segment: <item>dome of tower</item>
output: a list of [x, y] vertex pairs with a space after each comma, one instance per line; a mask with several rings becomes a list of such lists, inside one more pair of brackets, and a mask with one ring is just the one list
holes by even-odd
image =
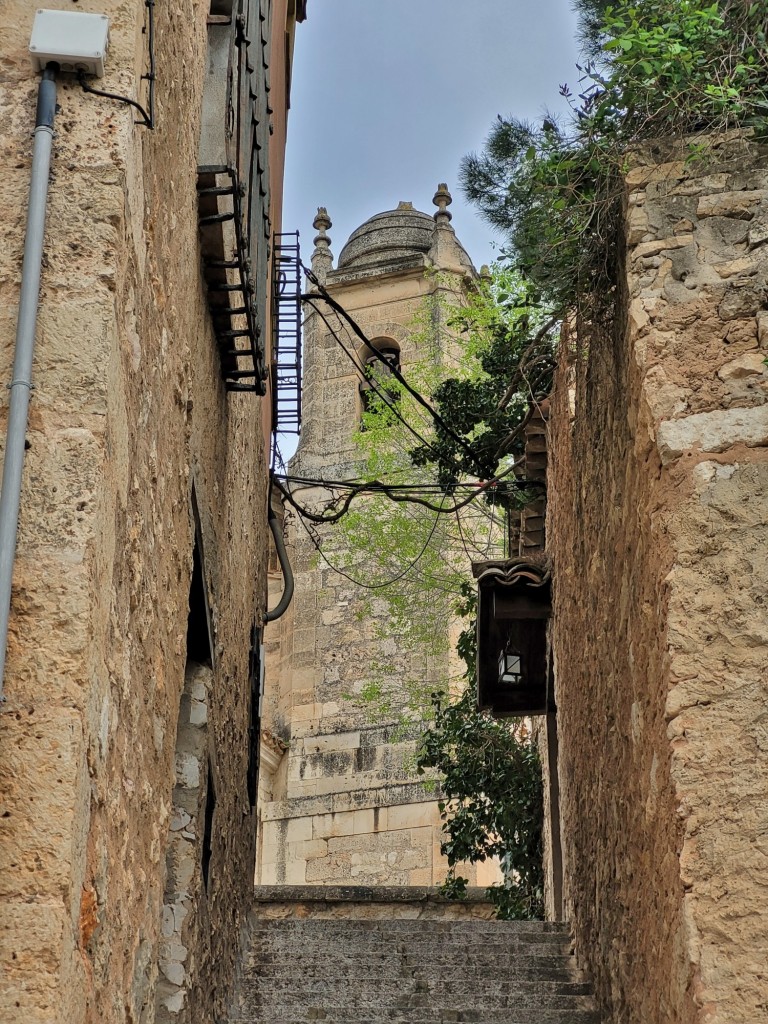
[[384, 263], [397, 263], [427, 254], [432, 246], [435, 221], [432, 216], [414, 209], [411, 203], [401, 202], [395, 210], [387, 211], [373, 216], [353, 232], [339, 255], [338, 270], [359, 269]]

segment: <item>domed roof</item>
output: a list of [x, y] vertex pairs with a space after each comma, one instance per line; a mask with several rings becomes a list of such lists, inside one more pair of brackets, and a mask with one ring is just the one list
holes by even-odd
[[340, 254], [337, 265], [339, 270], [363, 268], [384, 263], [395, 263], [428, 253], [432, 245], [435, 222], [434, 217], [414, 209], [411, 203], [401, 202], [395, 210], [383, 212], [372, 217], [353, 232]]

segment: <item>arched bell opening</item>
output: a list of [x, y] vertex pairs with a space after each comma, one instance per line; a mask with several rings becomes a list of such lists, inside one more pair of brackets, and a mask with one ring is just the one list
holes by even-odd
[[401, 351], [398, 342], [388, 337], [380, 337], [372, 340], [369, 345], [362, 346], [357, 355], [362, 373], [359, 385], [359, 392], [361, 404], [361, 414], [376, 408], [376, 400], [392, 405], [399, 404], [400, 390], [394, 374], [401, 371]]

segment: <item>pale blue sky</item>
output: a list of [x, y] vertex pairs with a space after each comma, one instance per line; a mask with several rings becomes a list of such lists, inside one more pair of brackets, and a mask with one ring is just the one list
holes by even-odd
[[336, 258], [350, 233], [370, 216], [407, 200], [425, 212], [434, 212], [431, 202], [438, 181], [446, 181], [453, 194], [453, 225], [476, 265], [493, 260], [492, 231], [464, 202], [458, 186], [458, 166], [463, 155], [480, 147], [498, 113], [537, 119], [546, 107], [560, 109], [559, 83], [577, 85], [575, 19], [566, 0], [308, 0], [308, 18], [297, 30], [287, 157], [284, 230], [300, 229], [304, 260], [311, 255], [316, 206], [325, 205], [332, 220], [332, 250]]

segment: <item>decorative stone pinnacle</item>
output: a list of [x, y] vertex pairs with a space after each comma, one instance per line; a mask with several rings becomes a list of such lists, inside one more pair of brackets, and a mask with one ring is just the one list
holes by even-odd
[[317, 214], [313, 222], [313, 227], [319, 232], [321, 237], [325, 237], [325, 232], [332, 227], [332, 222], [325, 207], [318, 207]]
[[413, 206], [412, 202], [401, 201], [398, 204], [397, 210], [402, 211], [406, 211], [413, 210]]
[[452, 197], [447, 187], [447, 183], [440, 183], [433, 198], [433, 203], [438, 209], [434, 216], [435, 221], [439, 225], [448, 225], [452, 218], [452, 214], [446, 209], [452, 202]]
[[326, 231], [333, 225], [325, 207], [318, 207], [317, 214], [313, 222], [313, 226], [318, 233], [314, 239], [314, 249], [311, 260], [312, 271], [321, 283], [325, 283], [327, 273], [333, 269], [333, 256], [330, 250], [331, 240]]

